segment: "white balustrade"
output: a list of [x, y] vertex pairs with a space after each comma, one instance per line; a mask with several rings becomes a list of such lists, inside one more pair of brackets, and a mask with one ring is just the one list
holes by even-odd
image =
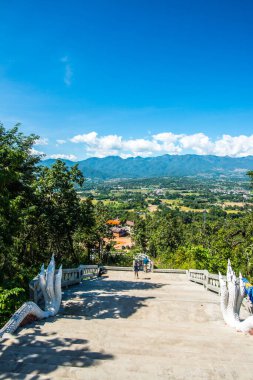
[[[98, 275], [99, 268], [98, 265], [81, 265], [76, 268], [66, 269], [62, 269], [62, 282], [61, 284], [62, 288], [67, 287], [71, 285], [78, 284], [84, 279], [93, 277]], [[40, 286], [39, 280], [39, 276], [37, 276], [29, 283], [30, 295], [30, 299], [34, 301], [37, 304], [41, 304], [43, 300], [43, 295]], [[55, 271], [55, 275], [56, 275], [58, 271]]]
[[188, 272], [188, 279], [191, 281], [201, 284], [208, 290], [210, 290], [216, 293], [220, 294], [220, 288], [219, 275], [217, 274], [210, 273], [206, 270], [202, 270], [190, 269]]

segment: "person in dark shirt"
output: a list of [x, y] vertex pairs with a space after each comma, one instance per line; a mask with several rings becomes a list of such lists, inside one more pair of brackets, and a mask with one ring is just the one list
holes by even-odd
[[139, 273], [139, 263], [136, 259], [134, 262], [134, 270], [135, 278], [139, 278], [138, 271]]

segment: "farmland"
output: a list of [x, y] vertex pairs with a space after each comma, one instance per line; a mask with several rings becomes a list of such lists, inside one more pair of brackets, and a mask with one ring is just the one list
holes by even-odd
[[223, 178], [219, 179], [196, 177], [187, 177], [177, 178], [171, 177], [169, 178], [162, 178], [131, 180], [118, 180], [99, 182], [90, 182], [86, 183], [84, 189], [80, 194], [82, 199], [91, 198], [94, 203], [101, 201], [111, 209], [112, 217], [128, 217], [132, 213], [139, 213], [154, 212], [159, 208], [165, 207], [172, 209], [177, 209], [184, 212], [210, 212], [210, 210], [219, 210], [229, 214], [233, 214], [242, 213], [252, 207], [249, 185], [247, 178], [243, 177], [241, 179], [235, 178]]

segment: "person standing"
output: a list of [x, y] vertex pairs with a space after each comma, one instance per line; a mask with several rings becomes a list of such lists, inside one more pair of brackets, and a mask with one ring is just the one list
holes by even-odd
[[143, 262], [143, 268], [145, 273], [147, 273], [147, 266], [149, 261], [147, 257], [144, 257]]
[[139, 263], [136, 259], [134, 262], [134, 272], [135, 278], [139, 278], [138, 271], [139, 273]]

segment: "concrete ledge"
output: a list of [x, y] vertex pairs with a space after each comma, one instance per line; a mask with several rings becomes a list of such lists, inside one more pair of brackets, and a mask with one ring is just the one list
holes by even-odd
[[107, 270], [118, 271], [133, 271], [133, 267], [125, 267], [109, 266], [105, 266], [103, 267]]
[[[178, 269], [154, 269], [153, 272], [156, 273], [171, 273], [186, 274], [187, 272], [186, 270]], [[133, 267], [125, 267], [109, 266], [105, 266], [103, 267], [107, 270], [118, 271], [133, 271]]]
[[156, 273], [171, 273], [186, 274], [187, 272], [186, 270], [180, 269], [154, 269], [153, 272]]

